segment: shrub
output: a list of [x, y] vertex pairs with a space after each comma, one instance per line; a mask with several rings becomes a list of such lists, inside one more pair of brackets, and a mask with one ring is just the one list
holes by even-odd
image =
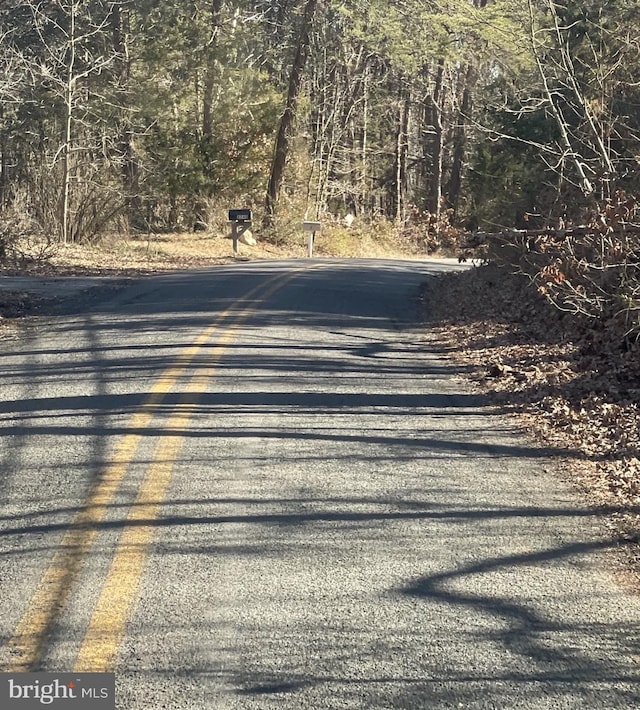
[[55, 245], [51, 237], [46, 235], [40, 224], [30, 216], [23, 201], [19, 198], [13, 202], [11, 206], [0, 212], [0, 267], [13, 268], [39, 267], [48, 261], [55, 251]]

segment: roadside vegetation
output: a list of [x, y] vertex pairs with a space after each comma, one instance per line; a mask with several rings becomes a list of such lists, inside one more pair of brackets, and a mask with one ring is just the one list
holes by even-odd
[[96, 243], [109, 234], [145, 235], [197, 231], [214, 232], [221, 215], [230, 207], [252, 207], [257, 238], [280, 245], [295, 237], [301, 220], [356, 217], [373, 225], [392, 223], [399, 234], [410, 232], [428, 253], [451, 241], [450, 226], [468, 231], [581, 224], [585, 212], [601, 215], [620, 194], [637, 195], [640, 82], [640, 32], [635, 1], [561, 3], [550, 0], [345, 1], [317, 0], [139, 0], [3, 0], [0, 10], [0, 183], [0, 255], [25, 226], [55, 243]]

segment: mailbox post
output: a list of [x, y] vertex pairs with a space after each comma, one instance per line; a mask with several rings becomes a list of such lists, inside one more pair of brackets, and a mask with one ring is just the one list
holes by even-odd
[[231, 236], [234, 256], [239, 256], [239, 239], [243, 233], [247, 231], [252, 226], [252, 214], [250, 209], [230, 209], [228, 212], [228, 218], [231, 228]]
[[308, 235], [308, 254], [309, 258], [313, 258], [313, 252], [315, 236], [316, 232], [321, 232], [321, 223], [316, 221], [303, 221], [303, 229]]

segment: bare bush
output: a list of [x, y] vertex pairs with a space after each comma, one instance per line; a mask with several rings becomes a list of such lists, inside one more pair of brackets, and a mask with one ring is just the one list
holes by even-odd
[[450, 209], [443, 209], [436, 213], [432, 213], [414, 206], [409, 211], [407, 218], [402, 222], [399, 228], [399, 236], [413, 245], [419, 250], [428, 254], [443, 253], [452, 255], [458, 253], [462, 244], [464, 236], [464, 230], [452, 224], [454, 210]]
[[533, 249], [525, 255], [525, 261], [538, 267], [533, 277], [539, 291], [561, 309], [616, 324], [623, 329], [626, 337], [640, 338], [640, 208], [635, 198], [620, 192], [600, 209], [594, 209], [588, 217], [585, 226], [543, 234], [536, 238]]
[[22, 199], [17, 198], [11, 206], [0, 213], [0, 267], [12, 269], [38, 268], [47, 262], [55, 253], [56, 245], [52, 238], [46, 234], [41, 225], [31, 217]]
[[513, 230], [476, 238], [494, 261], [514, 267], [528, 276], [543, 295], [560, 310], [594, 321], [616, 333], [628, 343], [640, 340], [640, 204], [636, 198], [619, 190], [613, 198], [591, 209], [580, 226], [574, 226], [561, 224], [556, 227], [534, 230]]
[[108, 173], [101, 164], [95, 163], [89, 167], [85, 167], [82, 178], [77, 180], [66, 202], [67, 216], [65, 221], [63, 208], [62, 172], [59, 166], [49, 169], [45, 166], [31, 170], [28, 188], [31, 198], [28, 211], [48, 235], [55, 235], [60, 242], [64, 223], [68, 242], [74, 243], [91, 242], [96, 240], [116, 224], [118, 219], [125, 211], [126, 199], [120, 186], [113, 181], [109, 184]]

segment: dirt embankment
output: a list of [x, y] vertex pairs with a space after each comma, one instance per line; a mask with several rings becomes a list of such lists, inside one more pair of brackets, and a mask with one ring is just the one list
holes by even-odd
[[629, 559], [640, 580], [640, 450], [640, 345], [626, 341], [594, 323], [557, 310], [535, 291], [524, 276], [511, 273], [508, 269], [489, 265], [461, 273], [447, 274], [431, 282], [425, 297], [428, 319], [432, 328], [430, 336], [452, 357], [465, 364], [476, 387], [519, 418], [526, 428], [549, 445], [568, 451], [565, 462], [566, 471], [584, 490], [591, 504], [601, 509], [604, 521], [620, 539], [636, 542], [627, 547]]

